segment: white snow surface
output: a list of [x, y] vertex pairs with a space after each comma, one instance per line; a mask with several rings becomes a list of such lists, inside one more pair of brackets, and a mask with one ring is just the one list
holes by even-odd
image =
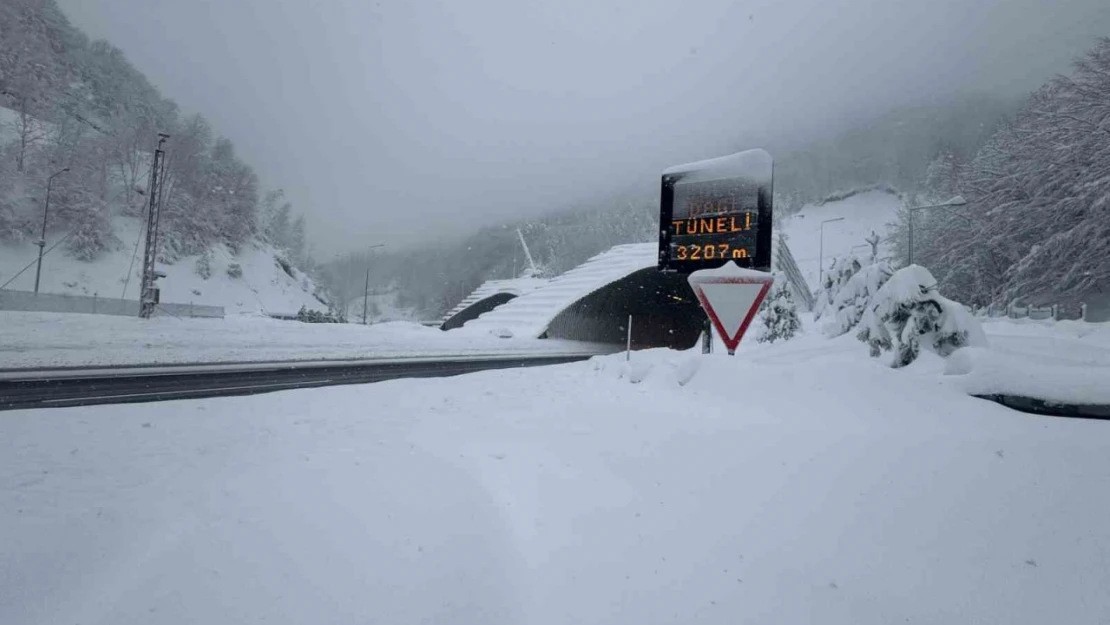
[[537, 338], [542, 335], [557, 315], [578, 300], [603, 287], [642, 269], [658, 266], [658, 245], [654, 243], [641, 243], [616, 246], [590, 259], [583, 264], [562, 275], [554, 278], [540, 288], [516, 298], [467, 323], [461, 330], [473, 330], [496, 333], [507, 330], [517, 337]]
[[[271, 246], [247, 244], [239, 255], [231, 255], [222, 244], [214, 248], [210, 264], [211, 276], [206, 280], [195, 272], [197, 256], [185, 257], [170, 265], [159, 263], [158, 268], [168, 275], [158, 281], [163, 302], [223, 306], [226, 314], [295, 313], [303, 306], [310, 309], [325, 310], [325, 306], [312, 295], [316, 287], [308, 277], [294, 270], [295, 278], [286, 273], [275, 260], [276, 252]], [[113, 229], [120, 242], [118, 247], [92, 262], [84, 262], [68, 256], [62, 243], [44, 258], [40, 288], [42, 292], [138, 300], [143, 250], [141, 243], [137, 252], [135, 246], [142, 223], [135, 218], [117, 217], [113, 219]], [[0, 285], [6, 281], [37, 258], [38, 249], [30, 240], [19, 244], [0, 243]], [[5, 288], [14, 290], [33, 291], [36, 267], [31, 267]], [[231, 263], [240, 263], [243, 277], [233, 279], [226, 274]], [[47, 237], [48, 248], [66, 233], [52, 230]], [[127, 282], [129, 266], [132, 278]]]
[[546, 278], [522, 277], [513, 279], [497, 280], [489, 280], [483, 283], [445, 314], [442, 320], [445, 323], [456, 315], [473, 305], [492, 296], [500, 294], [510, 294], [516, 297], [532, 292], [544, 286], [549, 282]]
[[241, 315], [224, 319], [177, 319], [163, 316], [148, 320], [131, 317], [53, 313], [0, 312], [0, 369], [118, 365], [149, 365], [203, 362], [247, 362], [256, 361], [424, 357], [438, 355], [490, 355], [544, 353], [609, 353], [613, 347], [561, 340], [498, 339], [485, 333], [461, 331], [448, 333], [412, 322], [389, 322], [365, 326], [357, 324], [310, 324]]
[[819, 623], [853, 625], [901, 623], [1099, 623], [1109, 615], [1110, 430], [1104, 422], [1033, 417], [966, 396], [931, 353], [898, 372], [867, 358], [865, 346], [849, 337], [828, 340], [813, 332], [782, 344], [745, 343], [736, 358], [654, 350], [550, 368], [489, 372], [447, 379], [399, 381], [237, 398], [4, 413], [0, 429], [0, 622], [21, 624], [348, 623], [602, 624], [623, 623]]
[[1077, 321], [1046, 321], [999, 319], [983, 322], [990, 345], [990, 349], [968, 348], [959, 350], [948, 358], [947, 372], [954, 375], [960, 388], [972, 395], [1008, 394], [1069, 403], [1110, 405], [1110, 323], [1090, 324]]
[[[821, 221], [844, 217], [844, 221], [824, 224], [824, 262], [826, 271], [833, 257], [855, 255], [862, 259], [868, 258], [872, 250], [865, 240], [873, 231], [885, 239], [890, 223], [896, 220], [901, 201], [897, 195], [879, 190], [874, 190], [858, 194], [843, 200], [819, 205], [808, 205], [784, 220], [781, 227], [797, 263], [811, 289], [816, 292], [819, 286], [821, 239]], [[885, 241], [879, 244], [879, 259], [888, 257], [891, 252]]]

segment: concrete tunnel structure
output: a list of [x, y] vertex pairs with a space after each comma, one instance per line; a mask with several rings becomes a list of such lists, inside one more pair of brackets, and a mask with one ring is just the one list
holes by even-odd
[[490, 280], [482, 284], [451, 310], [446, 313], [441, 322], [440, 326], [441, 330], [453, 330], [461, 327], [466, 323], [517, 297], [527, 294], [547, 284], [548, 280], [537, 278], [525, 277], [516, 279], [496, 280]]
[[[657, 271], [657, 247], [654, 243], [617, 246], [592, 258], [578, 267], [539, 286], [530, 292], [514, 297], [501, 297], [498, 305], [458, 324], [459, 312], [454, 313], [450, 326], [484, 330], [504, 336], [562, 339], [619, 345], [625, 345], [629, 314], [633, 319], [632, 345], [636, 348], [661, 347], [688, 348], [694, 345], [703, 327], [705, 317], [684, 277]], [[466, 306], [472, 310], [490, 305], [497, 294], [488, 292]]]
[[[566, 273], [548, 281], [532, 279], [523, 291], [515, 281], [490, 282], [477, 290], [446, 317], [442, 328], [483, 329], [502, 336], [562, 339], [624, 346], [626, 340], [628, 319], [632, 315], [632, 344], [636, 349], [661, 347], [684, 349], [694, 346], [705, 325], [706, 317], [684, 275], [664, 273], [657, 270], [658, 246], [654, 243], [618, 245]], [[773, 263], [792, 289], [801, 308], [809, 310], [813, 297], [804, 282], [796, 283], [801, 278], [785, 241], [779, 238], [773, 249]]]

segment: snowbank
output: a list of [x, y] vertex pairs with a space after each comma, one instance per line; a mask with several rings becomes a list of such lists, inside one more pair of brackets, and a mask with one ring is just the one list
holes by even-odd
[[951, 355], [945, 371], [948, 375], [960, 376], [956, 385], [971, 395], [1010, 395], [1064, 403], [1092, 404], [1110, 406], [1110, 362], [1087, 366], [1054, 364], [1032, 359], [1014, 358], [1012, 354], [980, 348], [964, 348]]
[[[275, 250], [270, 245], [247, 245], [238, 255], [233, 255], [221, 245], [213, 249], [210, 262], [211, 276], [205, 280], [195, 271], [199, 256], [185, 257], [171, 265], [158, 264], [168, 277], [159, 280], [162, 302], [223, 306], [227, 314], [253, 314], [265, 312], [295, 313], [302, 307], [324, 310], [325, 306], [312, 295], [316, 287], [309, 278], [294, 269], [291, 276], [277, 263]], [[64, 243], [44, 258], [40, 290], [44, 292], [116, 298], [138, 299], [141, 279], [142, 248], [136, 249], [141, 223], [135, 218], [118, 217], [113, 220], [113, 229], [122, 244], [93, 262], [84, 262], [65, 255]], [[20, 244], [0, 243], [0, 285], [6, 281], [37, 258], [38, 248], [28, 241]], [[5, 288], [30, 291], [34, 288], [35, 270], [32, 266]], [[242, 269], [242, 277], [234, 278], [227, 274], [231, 264], [238, 264]], [[47, 236], [48, 247], [65, 233], [53, 232]]]
[[745, 344], [736, 358], [654, 350], [632, 354], [641, 380], [629, 385], [623, 355], [541, 370], [498, 371], [441, 380], [403, 381], [228, 399], [6, 413], [0, 424], [0, 555], [7, 576], [0, 584], [0, 621], [28, 624], [451, 622], [492, 624], [731, 623], [1095, 623], [1110, 613], [1110, 574], [1101, 545], [1109, 545], [1110, 432], [1105, 423], [1030, 417], [968, 396], [939, 376], [914, 369], [889, 370], [871, 361], [851, 336], [828, 340], [815, 333], [783, 344]]

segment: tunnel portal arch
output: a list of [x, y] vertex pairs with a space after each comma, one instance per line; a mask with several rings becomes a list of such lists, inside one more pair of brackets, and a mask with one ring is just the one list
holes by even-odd
[[632, 345], [634, 349], [663, 347], [677, 349], [686, 349], [694, 346], [705, 326], [706, 317], [685, 277], [681, 275], [660, 272], [655, 266], [637, 270], [580, 298], [565, 308], [552, 319], [542, 337], [625, 345], [628, 320], [632, 315]]

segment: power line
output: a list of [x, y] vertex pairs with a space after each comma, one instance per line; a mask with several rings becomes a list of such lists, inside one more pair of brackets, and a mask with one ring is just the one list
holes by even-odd
[[[2, 285], [0, 285], [0, 290], [6, 287], [31, 267], [35, 265], [38, 261], [37, 259], [32, 261], [17, 273], [10, 279]], [[80, 229], [79, 227], [72, 230], [43, 253], [44, 257], [59, 245], [65, 241]]]
[[137, 254], [137, 250], [142, 240], [143, 234], [145, 231], [145, 223], [140, 221], [140, 227], [129, 266], [126, 276], [124, 285], [120, 299], [125, 299], [126, 292], [132, 275], [133, 267]]

